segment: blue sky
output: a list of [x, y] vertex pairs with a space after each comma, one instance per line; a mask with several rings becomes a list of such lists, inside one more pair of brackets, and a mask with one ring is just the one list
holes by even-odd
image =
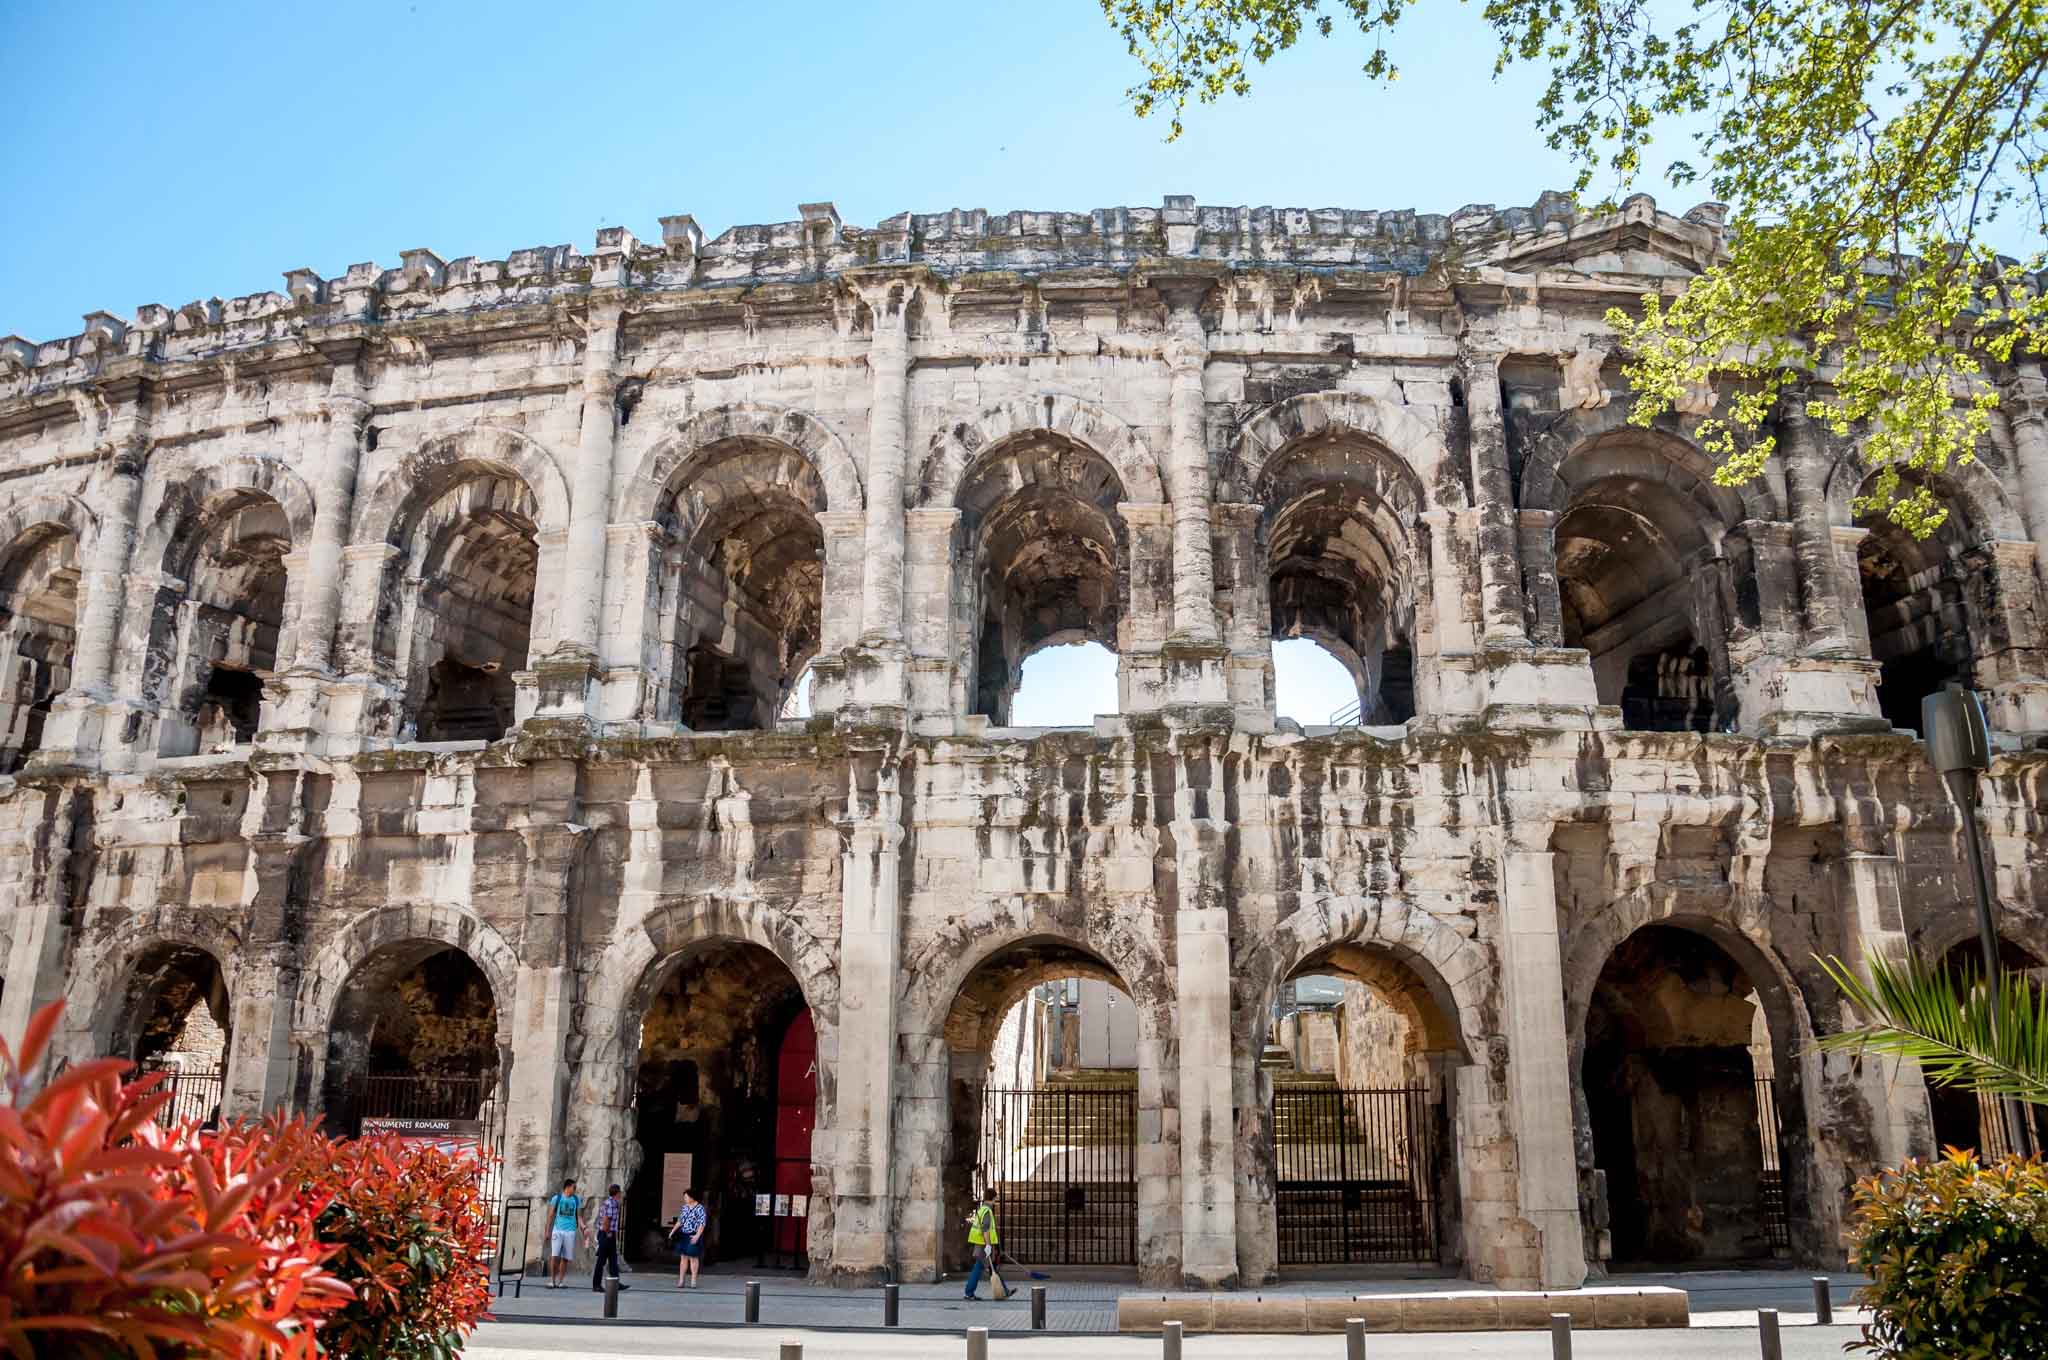
[[[283, 271], [306, 266], [333, 277], [358, 260], [395, 265], [403, 248], [500, 258], [519, 247], [570, 242], [588, 250], [601, 224], [658, 240], [660, 215], [691, 212], [711, 235], [737, 224], [794, 219], [798, 202], [833, 200], [846, 221], [865, 224], [906, 209], [1090, 209], [1193, 193], [1201, 203], [1450, 210], [1471, 202], [1526, 203], [1571, 177], [1532, 129], [1534, 72], [1491, 83], [1491, 42], [1476, 8], [1437, 2], [1415, 13], [1398, 49], [1404, 78], [1389, 88], [1359, 78], [1361, 39], [1309, 43], [1260, 72], [1253, 98], [1192, 111], [1183, 140], [1166, 145], [1164, 123], [1134, 119], [1123, 96], [1137, 71], [1092, 0], [715, 5], [442, 4], [63, 6], [17, 0], [0, 7], [0, 87], [9, 91], [10, 129], [0, 144], [0, 331], [40, 340], [76, 333], [82, 314], [281, 288]], [[1036, 667], [1087, 721], [1080, 648], [1061, 648]], [[1344, 702], [1310, 686], [1297, 717], [1316, 722]]]

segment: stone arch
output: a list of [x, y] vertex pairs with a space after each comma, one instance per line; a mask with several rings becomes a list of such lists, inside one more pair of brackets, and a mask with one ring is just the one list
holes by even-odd
[[854, 511], [864, 508], [864, 490], [858, 464], [842, 439], [819, 419], [802, 410], [763, 404], [743, 403], [720, 406], [692, 415], [644, 455], [624, 493], [614, 519], [631, 524], [655, 520], [664, 495], [674, 481], [713, 446], [734, 440], [773, 443], [794, 449], [813, 466], [824, 485], [827, 511]]
[[391, 906], [364, 912], [337, 931], [319, 948], [302, 978], [294, 1015], [293, 1031], [304, 1036], [324, 1037], [341, 994], [360, 965], [385, 946], [409, 942], [430, 942], [460, 951], [476, 965], [490, 984], [498, 1007], [500, 1032], [507, 1033], [516, 993], [518, 966], [517, 952], [492, 925], [476, 916], [447, 906]]
[[1783, 1064], [1787, 1055], [1812, 1045], [1814, 1031], [1809, 1009], [1794, 976], [1767, 941], [1715, 918], [1637, 897], [1629, 897], [1590, 917], [1567, 937], [1563, 970], [1570, 1057], [1574, 1070], [1583, 1059], [1586, 1022], [1595, 985], [1616, 947], [1645, 926], [1664, 925], [1691, 931], [1722, 949], [1748, 974], [1771, 1023], [1773, 1042]]
[[59, 529], [70, 534], [77, 540], [81, 556], [86, 555], [96, 540], [99, 524], [98, 515], [83, 501], [70, 493], [36, 492], [15, 499], [0, 507], [0, 554], [32, 531], [42, 528]]
[[1301, 394], [1267, 407], [1244, 424], [1236, 449], [1236, 478], [1241, 496], [1259, 502], [1274, 458], [1305, 440], [1354, 438], [1386, 454], [1403, 475], [1415, 502], [1406, 512], [1409, 519], [1424, 508], [1458, 509], [1469, 504], [1469, 494], [1440, 431], [1408, 409], [1365, 394], [1325, 392]]
[[[1594, 410], [1568, 412], [1532, 442], [1522, 469], [1518, 509], [1563, 512], [1568, 508], [1574, 489], [1591, 479], [1585, 475], [1569, 476], [1572, 464], [1595, 459], [1601, 476], [1619, 472], [1665, 482], [1731, 528], [1744, 520], [1783, 520], [1770, 487], [1760, 477], [1730, 489], [1713, 483], [1713, 461], [1669, 418], [1647, 428], [1629, 423], [1626, 404], [1615, 404]], [[1636, 458], [1620, 456], [1632, 451]]]
[[1711, 945], [1739, 968], [1755, 991], [1768, 1033], [1772, 1059], [1781, 1169], [1793, 1255], [1803, 1259], [1832, 1250], [1830, 1191], [1808, 1132], [1807, 1103], [1820, 1078], [1811, 1010], [1796, 978], [1767, 937], [1754, 930], [1674, 904], [1634, 895], [1615, 903], [1578, 926], [1564, 941], [1563, 973], [1568, 1054], [1576, 1136], [1582, 1175], [1595, 1169], [1594, 1118], [1585, 1079], [1588, 1022], [1597, 988], [1608, 964], [1622, 945], [1647, 927], [1663, 927], [1687, 933]]
[[[829, 1267], [832, 1214], [832, 1162], [840, 979], [833, 953], [792, 910], [763, 901], [696, 895], [666, 900], [616, 937], [590, 972], [586, 1002], [579, 1008], [582, 1049], [577, 1070], [579, 1097], [567, 1112], [569, 1158], [566, 1171], [598, 1184], [625, 1183], [631, 1196], [645, 1197], [635, 1178], [643, 1163], [639, 1106], [643, 1072], [643, 1029], [668, 988], [690, 961], [729, 946], [745, 946], [772, 959], [792, 982], [816, 1034], [816, 1121], [813, 1127], [810, 1252], [814, 1275]], [[757, 1013], [738, 1032], [761, 1037]]]
[[234, 923], [205, 914], [160, 907], [128, 921], [95, 960], [83, 960], [72, 970], [66, 1011], [85, 1019], [83, 1031], [73, 1049], [76, 1057], [123, 1056], [113, 1048], [123, 1029], [139, 1024], [139, 1018], [129, 1013], [140, 999], [135, 993], [137, 971], [149, 956], [169, 949], [191, 951], [211, 959], [230, 1000], [242, 990], [237, 965], [243, 940]]
[[[1125, 1094], [1137, 1150], [1171, 1141], [1166, 1112], [1175, 1106], [1178, 1080], [1172, 975], [1156, 943], [1120, 916], [1088, 912], [1077, 899], [1019, 895], [982, 902], [946, 924], [905, 959], [898, 1017], [899, 1046], [907, 1062], [894, 1137], [898, 1248], [908, 1278], [924, 1280], [964, 1265], [968, 1247], [958, 1223], [972, 1206], [973, 1186], [984, 1174], [1003, 1179], [1013, 1162], [985, 1159], [990, 1051], [1008, 1010], [1039, 982], [1079, 976], [1108, 982], [1131, 1000], [1136, 1018], [1136, 1079], [1110, 1078]], [[1136, 1178], [1129, 1198], [1107, 1195], [1091, 1203], [1092, 1229], [1130, 1246], [1141, 1283], [1178, 1282], [1177, 1178], [1169, 1173]], [[996, 1110], [1017, 1114], [1016, 1097], [1005, 1097]], [[937, 1168], [936, 1182], [912, 1168]]]
[[1109, 932], [1092, 931], [1079, 910], [1063, 898], [1056, 905], [1028, 895], [987, 901], [952, 919], [903, 961], [899, 1027], [907, 1033], [938, 1033], [960, 989], [985, 964], [1007, 950], [1036, 941], [1054, 942], [1097, 958], [1116, 973], [1138, 1007], [1142, 1038], [1163, 1039], [1173, 1034], [1170, 972], [1156, 945], [1118, 921]]
[[235, 454], [202, 464], [196, 453], [169, 462], [146, 494], [138, 522], [142, 525], [132, 562], [137, 570], [185, 576], [184, 558], [198, 546], [197, 539], [213, 518], [238, 500], [257, 494], [272, 500], [282, 509], [294, 549], [303, 549], [311, 537], [315, 508], [314, 493], [300, 474], [277, 456], [265, 454]]
[[1431, 1043], [1470, 1063], [1487, 1057], [1492, 1036], [1485, 1022], [1494, 1013], [1489, 990], [1494, 970], [1489, 950], [1482, 943], [1461, 935], [1432, 914], [1396, 899], [1330, 895], [1303, 904], [1280, 921], [1269, 935], [1247, 943], [1234, 968], [1233, 1005], [1241, 1040], [1255, 1055], [1263, 1045], [1263, 1027], [1282, 985], [1311, 960], [1350, 945], [1380, 955], [1408, 971], [1426, 992], [1435, 1014], [1410, 1003], [1395, 1003], [1409, 1009]]
[[350, 542], [357, 544], [389, 543], [402, 547], [408, 513], [418, 513], [422, 488], [435, 488], [426, 498], [429, 502], [468, 469], [516, 478], [534, 496], [537, 508], [536, 519], [541, 532], [566, 530], [570, 507], [569, 485], [554, 454], [545, 445], [525, 434], [493, 425], [479, 424], [460, 431], [428, 438], [384, 475], [357, 505]]
[[1053, 435], [1092, 451], [1116, 471], [1126, 500], [1136, 503], [1163, 503], [1169, 499], [1157, 459], [1131, 426], [1103, 408], [1069, 394], [1047, 392], [1031, 397], [1020, 397], [987, 409], [972, 419], [952, 423], [935, 434], [918, 469], [915, 485], [905, 487], [908, 507], [948, 508], [955, 505], [970, 468], [1004, 442], [1036, 433]]
[[40, 746], [44, 724], [58, 697], [70, 687], [80, 596], [98, 523], [88, 507], [72, 495], [39, 491], [0, 507], [0, 773], [19, 768]]
[[[1901, 480], [1926, 482], [1941, 501], [1955, 512], [1961, 539], [1969, 546], [1990, 540], [2023, 541], [2028, 538], [2020, 516], [1995, 474], [1979, 460], [1952, 464], [1941, 473], [1933, 474], [1901, 468]], [[1862, 526], [1869, 519], [1857, 516], [1852, 503], [1878, 475], [1878, 470], [1865, 463], [1859, 449], [1851, 448], [1839, 455], [1829, 469], [1825, 490], [1830, 524], [1841, 526]]]
[[[760, 901], [691, 896], [658, 906], [608, 949], [590, 1000], [593, 1007], [612, 1013], [620, 1026], [646, 1008], [672, 962], [696, 946], [727, 941], [755, 944], [772, 953], [794, 976], [819, 1025], [821, 1053], [827, 1032], [836, 1030], [838, 1011], [838, 975], [832, 952], [792, 913]], [[613, 1038], [623, 1044], [623, 1028]]]

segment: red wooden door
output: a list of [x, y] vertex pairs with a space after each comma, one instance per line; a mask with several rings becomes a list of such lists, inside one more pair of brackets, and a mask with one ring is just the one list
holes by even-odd
[[774, 1202], [773, 1249], [777, 1254], [807, 1255], [808, 1198], [811, 1192], [812, 1144], [816, 1102], [816, 1033], [808, 1008], [795, 1017], [784, 1034], [778, 1060], [777, 1103], [774, 1149]]

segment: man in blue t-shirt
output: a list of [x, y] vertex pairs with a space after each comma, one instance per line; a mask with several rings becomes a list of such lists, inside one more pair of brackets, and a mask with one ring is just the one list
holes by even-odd
[[548, 1198], [546, 1204], [552, 1213], [549, 1247], [550, 1288], [562, 1288], [575, 1251], [582, 1201], [575, 1192], [577, 1183], [573, 1177], [565, 1180], [560, 1192]]

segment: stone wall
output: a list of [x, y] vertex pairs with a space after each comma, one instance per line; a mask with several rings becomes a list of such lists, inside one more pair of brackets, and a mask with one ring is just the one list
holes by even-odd
[[[1280, 988], [1303, 971], [1347, 978], [1400, 1018], [1408, 1072], [1444, 1106], [1449, 1257], [1475, 1280], [1570, 1285], [1600, 1258], [1613, 1149], [1591, 1107], [1589, 1020], [1608, 960], [1645, 925], [1688, 931], [1723, 953], [1768, 1021], [1796, 1255], [1835, 1262], [1852, 1177], [1929, 1143], [1918, 1083], [1810, 1043], [1843, 1019], [1813, 956], [1948, 948], [1969, 934], [1953, 809], [1896, 717], [1948, 675], [1984, 690], [2000, 734], [1985, 815], [2012, 938], [2044, 956], [2039, 545], [2048, 534], [2048, 388], [2030, 359], [1993, 376], [2012, 400], [1991, 444], [1940, 484], [1955, 512], [1939, 539], [1909, 546], [1849, 510], [1866, 473], [1854, 444], [1782, 413], [1780, 467], [1748, 488], [1720, 488], [1690, 434], [1716, 393], [1636, 430], [1603, 310], [1680, 286], [1721, 247], [1712, 205], [1677, 218], [1640, 197], [1601, 217], [1549, 195], [1532, 208], [1433, 215], [1164, 206], [1071, 213], [906, 215], [857, 229], [826, 206], [709, 240], [689, 216], [666, 218], [658, 246], [608, 227], [595, 246], [287, 274], [283, 292], [88, 317], [79, 337], [0, 341], [0, 1028], [67, 997], [63, 1055], [126, 1050], [159, 1018], [167, 957], [211, 959], [224, 995], [229, 1111], [325, 1102], [369, 997], [447, 949], [474, 966], [491, 1004], [453, 1003], [463, 1052], [497, 1080], [508, 1192], [631, 1177], [682, 1133], [680, 1090], [758, 1124], [791, 1014], [816, 1023], [816, 1110], [808, 1157], [810, 1263], [823, 1279], [928, 1278], [955, 1252], [996, 1026], [1036, 982], [1079, 975], [1119, 987], [1137, 1015], [1137, 1270], [1148, 1283], [1257, 1284], [1277, 1268], [1270, 1084], [1257, 1065]], [[1077, 730], [1006, 727], [1021, 663], [1035, 648], [1083, 639], [1117, 652], [1122, 712]], [[1354, 675], [1364, 727], [1302, 727], [1272, 712], [1271, 643], [1313, 637]], [[776, 720], [808, 665], [813, 716]], [[1679, 1105], [1740, 1122], [1695, 1090]]]

